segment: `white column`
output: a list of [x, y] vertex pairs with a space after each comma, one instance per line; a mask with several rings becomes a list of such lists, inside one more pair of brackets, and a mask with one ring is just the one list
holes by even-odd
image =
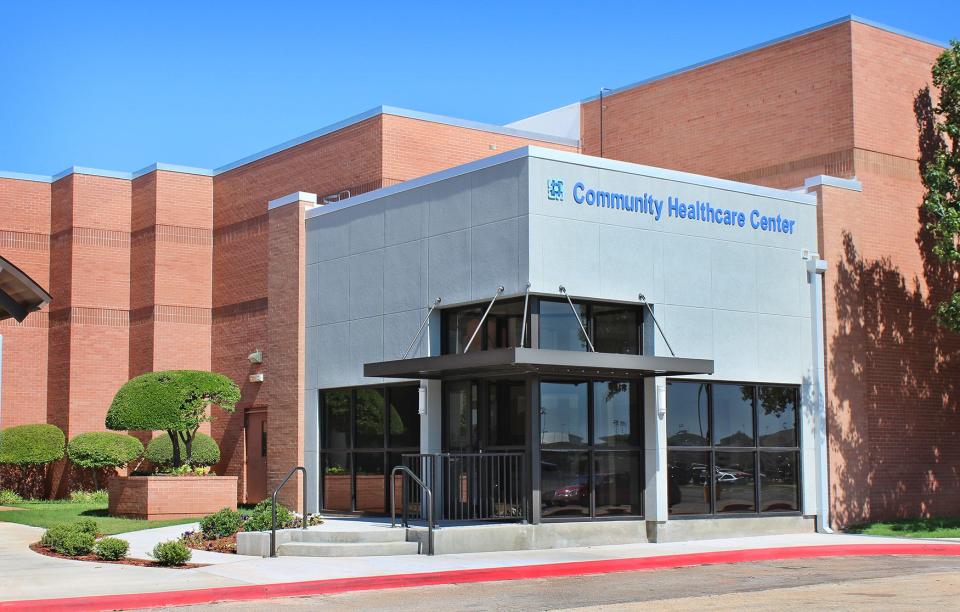
[[668, 476], [666, 450], [666, 379], [662, 377], [644, 379], [644, 436], [646, 485], [645, 490], [645, 519], [649, 522], [661, 523], [667, 521], [668, 505]]
[[317, 389], [309, 389], [305, 389], [304, 403], [304, 466], [307, 471], [307, 512], [314, 513], [319, 511], [320, 458], [319, 451], [319, 393]]
[[813, 352], [813, 382], [812, 380], [816, 452], [816, 469], [817, 493], [816, 497], [817, 531], [823, 533], [832, 533], [829, 517], [829, 476], [825, 397], [826, 389], [823, 304], [823, 275], [828, 267], [827, 262], [814, 255], [807, 263], [810, 283], [812, 344]]

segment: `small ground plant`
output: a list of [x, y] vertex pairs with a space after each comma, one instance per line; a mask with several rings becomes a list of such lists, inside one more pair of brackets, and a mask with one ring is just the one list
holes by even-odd
[[118, 538], [107, 537], [96, 542], [93, 549], [94, 554], [100, 559], [110, 561], [116, 561], [125, 558], [129, 550], [129, 543], [125, 540]]
[[229, 508], [225, 508], [215, 513], [204, 517], [200, 522], [200, 529], [204, 538], [209, 540], [231, 536], [243, 528], [244, 522], [244, 517], [238, 512]]
[[177, 540], [172, 540], [158, 543], [154, 548], [151, 555], [160, 565], [169, 566], [179, 566], [188, 562], [192, 556], [191, 550], [181, 542]]
[[65, 523], [53, 526], [44, 533], [41, 540], [41, 544], [60, 554], [70, 556], [80, 556], [88, 554], [93, 550], [95, 544], [97, 528], [96, 522], [91, 519], [82, 519], [73, 523]]

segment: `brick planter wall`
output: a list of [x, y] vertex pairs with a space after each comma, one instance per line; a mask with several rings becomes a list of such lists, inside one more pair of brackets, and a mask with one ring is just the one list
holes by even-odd
[[160, 476], [130, 476], [112, 478], [109, 483], [109, 515], [152, 520], [203, 516], [225, 508], [236, 509], [238, 476], [208, 476], [186, 477]]

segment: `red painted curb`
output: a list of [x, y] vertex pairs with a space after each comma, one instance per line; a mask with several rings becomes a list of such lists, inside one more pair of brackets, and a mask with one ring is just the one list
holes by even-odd
[[743, 562], [824, 557], [903, 555], [926, 556], [960, 556], [960, 544], [851, 544], [738, 550], [632, 558], [423, 573], [348, 578], [163, 592], [0, 602], [0, 610], [47, 610], [96, 611], [198, 604], [220, 601], [243, 601], [327, 594], [355, 591], [389, 589], [447, 584], [529, 579], [683, 567]]

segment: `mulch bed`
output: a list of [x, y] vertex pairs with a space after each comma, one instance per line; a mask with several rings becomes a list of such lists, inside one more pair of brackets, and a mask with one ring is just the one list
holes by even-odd
[[203, 539], [199, 532], [196, 532], [195, 537], [188, 537], [181, 540], [184, 544], [193, 549], [226, 554], [236, 554], [237, 538], [236, 533], [230, 536], [209, 540]]
[[208, 564], [199, 564], [189, 563], [179, 566], [164, 566], [155, 561], [127, 558], [115, 561], [109, 561], [101, 559], [92, 554], [75, 557], [60, 554], [38, 543], [30, 544], [29, 548], [36, 553], [52, 557], [70, 560], [112, 564], [128, 565], [144, 567], [155, 567], [169, 569], [190, 569], [208, 566]]

